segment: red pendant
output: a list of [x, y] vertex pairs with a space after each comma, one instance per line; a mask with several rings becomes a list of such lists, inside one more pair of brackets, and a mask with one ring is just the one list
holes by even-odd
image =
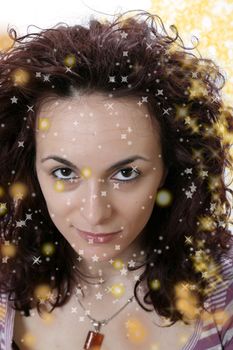
[[101, 348], [102, 343], [104, 338], [104, 335], [98, 332], [93, 331], [89, 331], [84, 345], [84, 350], [100, 350]]

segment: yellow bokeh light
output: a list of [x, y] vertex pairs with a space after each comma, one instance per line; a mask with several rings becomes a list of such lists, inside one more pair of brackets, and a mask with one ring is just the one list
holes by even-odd
[[189, 95], [190, 99], [197, 98], [203, 98], [203, 96], [207, 96], [208, 94], [208, 93], [204, 84], [202, 81], [192, 79], [191, 82], [191, 86], [189, 90]]
[[26, 345], [25, 346], [29, 347], [29, 348], [33, 349], [36, 343], [36, 337], [30, 332], [26, 332], [23, 336], [21, 340], [22, 343]]
[[215, 219], [210, 216], [200, 216], [202, 217], [198, 217], [198, 223], [199, 221], [198, 230], [201, 231], [206, 231], [213, 232], [216, 228]]
[[4, 52], [9, 50], [14, 44], [14, 41], [10, 38], [8, 34], [2, 33], [0, 33], [0, 51]]
[[56, 180], [54, 186], [55, 191], [58, 192], [63, 192], [65, 188], [65, 185], [63, 181], [61, 180]]
[[50, 325], [54, 322], [55, 318], [56, 317], [52, 314], [48, 312], [44, 311], [43, 311], [41, 315], [42, 319], [45, 324]]
[[161, 349], [158, 342], [151, 344], [150, 348], [148, 349], [151, 350], [160, 350]]
[[207, 322], [210, 321], [212, 322], [213, 318], [214, 319], [216, 324], [221, 327], [229, 320], [230, 316], [226, 311], [222, 310], [218, 310], [214, 312], [212, 312], [204, 311], [201, 315], [202, 320]]
[[159, 205], [161, 207], [166, 207], [170, 205], [172, 201], [172, 195], [170, 191], [166, 189], [162, 189], [160, 190], [159, 190], [156, 197], [156, 201], [157, 205]]
[[190, 128], [192, 133], [199, 133], [200, 124], [198, 124], [198, 120], [193, 117], [192, 116], [192, 120], [190, 117], [186, 117], [188, 118], [185, 118], [186, 127]]
[[83, 167], [85, 168], [81, 169], [81, 174], [84, 179], [87, 179], [91, 177], [92, 171], [91, 173], [91, 168], [89, 167]]
[[178, 299], [176, 302], [176, 307], [179, 312], [183, 315], [185, 319], [192, 320], [193, 320], [199, 316], [199, 309], [197, 306], [190, 303], [189, 299], [181, 298], [183, 299]]
[[183, 344], [187, 343], [187, 342], [189, 338], [190, 337], [184, 334], [183, 333], [180, 337], [180, 343]]
[[175, 118], [177, 121], [182, 120], [183, 120], [189, 116], [189, 106], [187, 106], [175, 105], [176, 113]]
[[175, 305], [177, 310], [182, 314], [185, 319], [189, 320], [193, 320], [197, 318], [199, 316], [200, 310], [198, 303], [198, 299], [196, 295], [190, 290], [190, 284], [189, 284], [185, 282], [178, 282], [180, 283], [176, 284], [174, 289], [175, 291]]
[[20, 182], [14, 182], [9, 188], [9, 192], [10, 196], [14, 199], [24, 199], [24, 197], [26, 197], [28, 193], [28, 189], [27, 187], [24, 183]]
[[129, 318], [125, 324], [126, 325], [127, 333], [127, 337], [130, 342], [138, 345], [143, 343], [146, 339], [148, 335], [148, 332], [146, 328], [140, 320], [136, 318]]
[[51, 287], [47, 284], [39, 284], [41, 285], [37, 285], [34, 290], [34, 296], [37, 300], [44, 301], [48, 300], [50, 298], [51, 294]]
[[47, 131], [50, 127], [50, 121], [49, 119], [44, 117], [45, 118], [40, 117], [38, 121], [38, 129], [42, 131]]
[[219, 190], [217, 189], [221, 188], [221, 176], [215, 176], [213, 175], [209, 177], [208, 182], [208, 186], [210, 190], [210, 191]]
[[123, 260], [119, 259], [115, 259], [112, 264], [112, 267], [113, 265], [114, 269], [119, 270], [123, 268], [124, 266]]
[[29, 73], [25, 70], [20, 68], [15, 70], [12, 73], [12, 78], [13, 82], [17, 85], [24, 85], [29, 82], [30, 77]]
[[76, 59], [75, 55], [71, 54], [70, 54], [66, 56], [64, 60], [65, 67], [66, 66], [67, 66], [71, 68], [76, 64]]
[[55, 251], [55, 246], [54, 244], [50, 242], [47, 242], [43, 244], [41, 250], [41, 251], [44, 255], [49, 256], [53, 255]]
[[0, 216], [4, 216], [7, 212], [7, 204], [5, 203], [0, 203]]
[[158, 290], [160, 287], [160, 281], [158, 279], [154, 279], [152, 280], [151, 280], [149, 284], [151, 289], [154, 290]]
[[125, 288], [123, 283], [118, 283], [120, 284], [115, 284], [111, 286], [110, 291], [114, 297], [119, 298], [123, 296], [125, 292]]
[[13, 257], [16, 255], [17, 249], [16, 245], [13, 244], [8, 242], [6, 243], [5, 241], [5, 243], [0, 245], [1, 254], [4, 256]]

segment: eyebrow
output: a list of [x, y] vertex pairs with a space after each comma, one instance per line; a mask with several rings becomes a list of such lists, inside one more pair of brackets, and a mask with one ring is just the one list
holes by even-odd
[[[147, 158], [139, 155], [134, 155], [127, 158], [119, 161], [110, 166], [107, 171], [111, 171], [118, 168], [119, 167], [133, 162], [138, 159], [145, 160], [145, 161], [149, 161], [151, 160]], [[74, 168], [75, 170], [79, 170], [79, 168], [74, 164], [68, 160], [55, 155], [51, 155], [41, 159], [41, 163], [45, 162], [47, 160], [51, 159], [61, 163], [67, 166]]]

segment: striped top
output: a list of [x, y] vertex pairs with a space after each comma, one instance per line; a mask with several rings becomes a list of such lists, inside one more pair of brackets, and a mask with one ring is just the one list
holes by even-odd
[[[228, 258], [223, 260], [222, 268], [223, 282], [219, 283], [216, 289], [206, 301], [205, 303], [205, 307], [210, 313], [208, 319], [202, 317], [196, 321], [194, 332], [187, 342], [182, 348], [181, 350], [233, 350], [233, 250]], [[0, 294], [0, 350], [21, 350], [13, 341], [13, 334], [15, 311], [14, 309], [10, 307], [10, 303], [7, 299], [7, 294]]]

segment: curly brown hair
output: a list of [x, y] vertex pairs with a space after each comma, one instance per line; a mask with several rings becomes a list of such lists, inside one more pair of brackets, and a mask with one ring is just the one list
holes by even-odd
[[[170, 27], [175, 34], [168, 34], [160, 17], [142, 10], [133, 16], [122, 18], [127, 12], [110, 21], [101, 22], [92, 18], [87, 28], [81, 25], [70, 26], [65, 23], [59, 23], [54, 27], [19, 37], [13, 28], [7, 31], [14, 42], [11, 48], [0, 54], [0, 137], [1, 143], [0, 160], [1, 168], [0, 179], [1, 211], [1, 245], [0, 256], [3, 262], [0, 268], [0, 291], [9, 293], [9, 300], [14, 301], [14, 309], [27, 311], [35, 305], [40, 313], [40, 304], [33, 294], [37, 285], [47, 284], [58, 291], [57, 299], [51, 302], [53, 309], [66, 303], [82, 275], [78, 268], [77, 254], [51, 221], [35, 170], [35, 120], [41, 102], [54, 97], [71, 97], [76, 89], [87, 94], [99, 91], [113, 97], [132, 96], [147, 99], [148, 109], [160, 125], [162, 156], [168, 172], [162, 189], [173, 196], [170, 205], [164, 206], [155, 201], [154, 209], [146, 227], [145, 242], [146, 251], [145, 268], [134, 288], [135, 298], [145, 310], [149, 311], [137, 297], [137, 287], [145, 280], [149, 289], [143, 299], [144, 304], [151, 304], [158, 313], [174, 322], [183, 318], [182, 314], [175, 306], [175, 286], [184, 281], [195, 286], [202, 306], [209, 289], [210, 265], [218, 264], [231, 245], [231, 233], [229, 227], [231, 207], [227, 192], [232, 193], [224, 181], [224, 171], [233, 165], [229, 149], [232, 132], [232, 109], [223, 102], [221, 90], [225, 82], [224, 77], [217, 65], [211, 60], [195, 56], [193, 49], [185, 46], [175, 26]], [[28, 194], [16, 200], [12, 187], [18, 183], [26, 185]], [[49, 242], [54, 246], [54, 254], [46, 254], [43, 245]], [[33, 263], [38, 255], [41, 259], [40, 264]], [[16, 251], [7, 260], [6, 255], [11, 251]]]

